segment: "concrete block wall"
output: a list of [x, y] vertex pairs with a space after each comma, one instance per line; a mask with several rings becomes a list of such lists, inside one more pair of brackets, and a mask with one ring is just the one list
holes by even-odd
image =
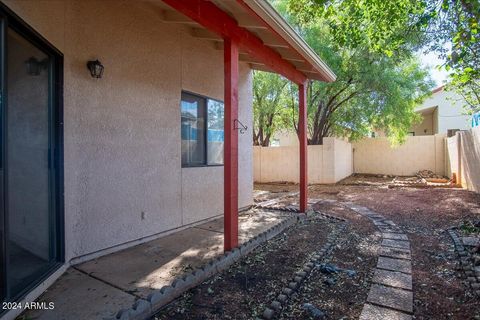
[[[308, 183], [312, 184], [333, 183], [337, 182], [353, 173], [351, 164], [352, 154], [351, 144], [342, 140], [334, 138], [324, 138], [324, 145], [312, 145], [308, 146]], [[299, 182], [299, 147], [298, 146], [262, 147], [254, 147], [254, 182]]]
[[447, 139], [448, 172], [456, 175], [458, 180], [462, 186], [471, 191], [480, 192], [480, 127], [477, 127], [470, 130], [457, 132], [456, 135]]
[[409, 136], [404, 144], [392, 148], [389, 139], [384, 137], [374, 138], [365, 138], [353, 144], [353, 164], [355, 173], [374, 174], [383, 174], [405, 176], [413, 175], [420, 170], [430, 170], [440, 175], [446, 175], [445, 152], [445, 135], [440, 134], [428, 136]]

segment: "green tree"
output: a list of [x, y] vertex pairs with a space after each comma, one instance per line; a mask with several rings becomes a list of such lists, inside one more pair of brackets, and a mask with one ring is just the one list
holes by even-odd
[[258, 71], [254, 71], [253, 78], [253, 110], [254, 114], [253, 133], [253, 144], [259, 146], [269, 146], [271, 138], [275, 131], [284, 127], [286, 123], [285, 118], [288, 114], [289, 110], [286, 106], [284, 102], [286, 95], [287, 80], [279, 76], [272, 73]]
[[[413, 108], [430, 92], [433, 84], [429, 79], [427, 70], [422, 69], [412, 54], [423, 41], [415, 30], [420, 30], [420, 22], [416, 22], [407, 30], [401, 27], [412, 12], [420, 11], [413, 1], [401, 1], [405, 6], [388, 6], [389, 1], [368, 1], [377, 4], [377, 9], [351, 18], [347, 12], [354, 12], [358, 1], [281, 0], [272, 2], [297, 29], [311, 46], [329, 65], [337, 75], [337, 81], [332, 83], [310, 82], [307, 94], [309, 125], [309, 144], [322, 144], [324, 137], [333, 135], [357, 139], [366, 135], [373, 129], [384, 130], [393, 142], [402, 142], [412, 124], [419, 119]], [[381, 8], [387, 8], [389, 12], [402, 9], [403, 11], [390, 17], [383, 12]], [[354, 33], [350, 27], [354, 22], [359, 31]], [[382, 31], [384, 36], [369, 36]], [[351, 7], [343, 11], [342, 3]], [[291, 108], [291, 114], [295, 114], [295, 108]]]
[[439, 2], [432, 0], [430, 7], [430, 24], [428, 32], [432, 43], [431, 48], [446, 60], [445, 69], [450, 71], [450, 81], [448, 85], [449, 89], [455, 91], [464, 97], [466, 103], [465, 105], [467, 113], [472, 113], [476, 111], [480, 111], [480, 35], [479, 31], [480, 9], [480, 2], [477, 0], [444, 0]]

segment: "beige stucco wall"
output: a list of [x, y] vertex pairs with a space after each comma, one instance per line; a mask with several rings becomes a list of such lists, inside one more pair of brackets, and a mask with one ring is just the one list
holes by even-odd
[[422, 104], [415, 109], [418, 113], [436, 106], [436, 111], [434, 115], [434, 125], [436, 129], [434, 133], [446, 134], [449, 129], [456, 129], [465, 130], [470, 128], [470, 117], [465, 114], [463, 106], [466, 103], [461, 96], [451, 91], [440, 90], [436, 92], [422, 103]]
[[335, 182], [339, 181], [349, 176], [353, 173], [353, 151], [352, 144], [347, 141], [338, 139], [332, 139], [334, 142], [334, 157], [333, 161], [335, 168], [334, 173], [335, 171]]
[[[324, 145], [312, 145], [308, 146], [308, 183], [312, 184], [325, 183], [334, 183], [352, 174], [352, 151], [351, 144], [347, 142], [333, 138], [324, 138]], [[260, 147], [254, 147], [254, 181], [259, 182], [278, 182], [282, 181], [299, 183], [299, 147], [298, 146]]]
[[374, 138], [366, 138], [354, 143], [354, 173], [379, 174], [387, 174], [405, 176], [412, 175], [421, 170], [430, 170], [441, 175], [445, 175], [445, 135], [435, 135], [431, 136], [409, 136], [403, 145], [392, 147], [388, 139], [384, 137]]
[[422, 115], [423, 119], [421, 123], [416, 124], [412, 127], [410, 131], [413, 132], [415, 136], [417, 136], [432, 135], [436, 133], [435, 130], [435, 123], [434, 112], [429, 112], [431, 113], [424, 114]]
[[[163, 24], [157, 13], [135, 1], [104, 0], [100, 1], [65, 1], [9, 0], [4, 2], [65, 55], [64, 85], [65, 187], [65, 212], [66, 258], [69, 259], [156, 234], [202, 219], [221, 214], [223, 206], [223, 167], [181, 169], [180, 119], [180, 94], [182, 89], [223, 100], [223, 53], [206, 42], [192, 38], [184, 27], [177, 24]], [[252, 204], [252, 164], [251, 129], [239, 138], [239, 160], [239, 206], [243, 207]], [[241, 65], [239, 119], [248, 126], [252, 122], [251, 101], [251, 76], [247, 65]], [[86, 67], [86, 61], [98, 58], [105, 66], [104, 78], [97, 80], [91, 78]]]
[[480, 192], [480, 127], [477, 127], [470, 130], [459, 132], [454, 136], [447, 139], [448, 157], [449, 162], [448, 171], [451, 173], [455, 173], [459, 182], [461, 182], [461, 185], [471, 191]]

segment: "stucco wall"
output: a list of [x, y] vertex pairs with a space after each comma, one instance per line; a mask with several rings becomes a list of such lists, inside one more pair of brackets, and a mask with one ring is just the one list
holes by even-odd
[[447, 139], [448, 156], [448, 160], [449, 165], [448, 169], [450, 173], [455, 173], [459, 182], [461, 182], [461, 185], [471, 191], [480, 192], [480, 127], [477, 127], [470, 130], [459, 132], [454, 136]]
[[423, 119], [421, 123], [416, 124], [412, 127], [410, 131], [413, 132], [415, 136], [419, 136], [430, 135], [435, 134], [434, 117], [434, 112], [430, 112], [432, 113], [424, 114], [422, 115]]
[[[308, 184], [330, 183], [334, 183], [352, 174], [352, 149], [350, 143], [334, 138], [324, 138], [324, 145], [312, 145], [308, 146]], [[299, 183], [299, 147], [298, 146], [262, 147], [254, 147], [254, 181], [259, 182], [278, 182], [282, 181]]]
[[457, 129], [464, 130], [470, 128], [469, 122], [470, 118], [464, 114], [463, 105], [465, 102], [462, 97], [450, 91], [440, 90], [424, 101], [421, 105], [416, 108], [416, 111], [437, 107], [437, 113], [433, 115], [436, 116], [436, 123], [433, 125], [438, 127], [434, 133], [446, 134], [449, 129]]
[[421, 170], [430, 170], [441, 175], [445, 175], [445, 150], [444, 143], [445, 135], [435, 135], [431, 136], [409, 136], [403, 145], [392, 147], [388, 139], [383, 137], [375, 138], [365, 138], [358, 142], [354, 143], [354, 173], [379, 174], [388, 174], [404, 176], [412, 175]]
[[333, 159], [335, 166], [335, 182], [339, 181], [349, 176], [353, 173], [353, 153], [352, 144], [344, 140], [336, 139], [332, 139], [334, 142], [334, 159]]
[[[70, 259], [158, 233], [222, 213], [223, 189], [223, 167], [181, 169], [180, 120], [180, 94], [182, 89], [223, 100], [223, 53], [205, 42], [192, 38], [185, 27], [175, 24], [164, 24], [156, 13], [134, 1], [65, 1], [9, 0], [4, 2], [65, 55], [64, 121], [65, 147], [65, 212], [66, 258]], [[239, 205], [243, 207], [252, 203], [252, 166], [251, 129], [240, 136], [239, 175]], [[252, 122], [251, 107], [251, 76], [247, 66], [241, 64], [240, 91], [240, 120], [248, 125]], [[90, 78], [85, 62], [96, 58], [100, 59], [105, 66], [104, 78], [97, 80]]]

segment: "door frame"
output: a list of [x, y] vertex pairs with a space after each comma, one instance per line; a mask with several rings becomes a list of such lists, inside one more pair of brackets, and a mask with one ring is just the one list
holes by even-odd
[[[49, 146], [49, 183], [51, 191], [49, 193], [51, 206], [50, 215], [52, 221], [48, 222], [51, 229], [50, 240], [53, 245], [51, 249], [55, 255], [56, 260], [45, 273], [14, 296], [10, 295], [7, 276], [8, 272], [8, 248], [7, 241], [8, 229], [7, 198], [3, 196], [4, 203], [0, 203], [0, 260], [0, 296], [5, 301], [18, 301], [65, 263], [64, 201], [64, 129], [63, 106], [63, 95], [64, 81], [63, 74], [64, 56], [59, 50], [4, 4], [0, 0], [0, 95], [0, 112], [1, 122], [0, 139], [1, 149], [0, 162], [4, 170], [4, 178], [8, 165], [6, 158], [6, 138], [7, 119], [6, 115], [8, 103], [7, 98], [7, 87], [6, 78], [7, 68], [6, 53], [8, 49], [6, 35], [9, 27], [51, 57], [49, 72], [49, 134], [52, 139]], [[0, 183], [3, 183], [3, 193], [8, 192], [5, 177]], [[52, 228], [54, 222], [55, 228]]]

